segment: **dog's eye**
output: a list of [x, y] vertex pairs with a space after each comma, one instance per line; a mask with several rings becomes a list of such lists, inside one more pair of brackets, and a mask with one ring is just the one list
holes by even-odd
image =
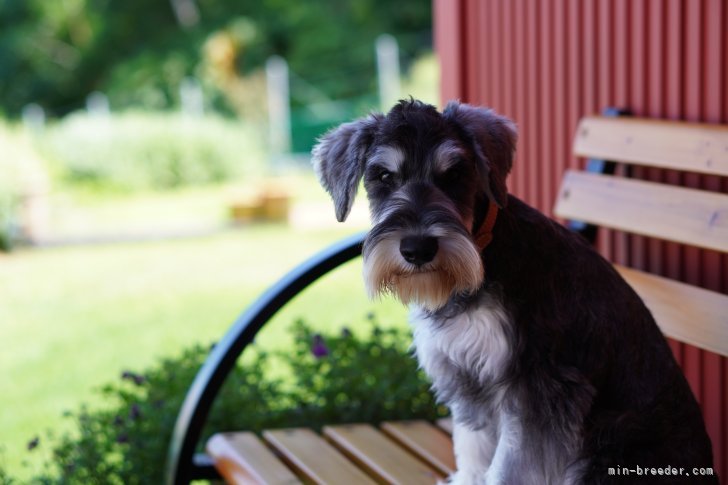
[[380, 182], [387, 184], [391, 183], [393, 179], [393, 175], [390, 171], [384, 170], [383, 170], [378, 174], [378, 178]]
[[455, 166], [450, 168], [442, 174], [441, 174], [439, 178], [443, 183], [448, 184], [454, 183], [459, 181], [461, 177], [463, 172], [458, 166]]

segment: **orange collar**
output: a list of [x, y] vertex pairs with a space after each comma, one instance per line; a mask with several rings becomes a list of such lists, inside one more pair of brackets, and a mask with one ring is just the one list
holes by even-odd
[[491, 201], [484, 221], [475, 235], [475, 242], [481, 252], [485, 249], [492, 240], [493, 236], [492, 231], [495, 224], [498, 213], [498, 205]]

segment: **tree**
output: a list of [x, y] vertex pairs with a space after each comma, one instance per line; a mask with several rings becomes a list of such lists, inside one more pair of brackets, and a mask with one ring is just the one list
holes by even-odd
[[200, 20], [194, 25], [180, 25], [170, 0], [69, 0], [62, 2], [39, 0], [0, 0], [0, 111], [16, 116], [26, 103], [36, 102], [54, 115], [61, 115], [83, 106], [86, 95], [95, 90], [107, 92], [114, 108], [137, 106], [168, 108], [176, 105], [179, 84], [184, 77], [204, 75], [204, 45], [213, 36], [225, 33], [235, 41], [234, 66], [239, 73], [248, 73], [259, 68], [270, 55], [277, 54], [287, 58], [292, 71], [329, 97], [336, 99], [354, 96], [375, 89], [373, 40], [383, 31], [398, 36], [404, 51], [414, 55], [430, 46], [431, 0], [308, 0], [302, 3], [283, 0], [195, 0]]

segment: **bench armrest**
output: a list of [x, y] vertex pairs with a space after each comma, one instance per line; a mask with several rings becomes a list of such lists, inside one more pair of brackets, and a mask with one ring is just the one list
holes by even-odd
[[196, 376], [186, 396], [177, 418], [170, 444], [165, 475], [167, 485], [186, 483], [194, 479], [209, 477], [209, 470], [196, 464], [193, 459], [196, 447], [213, 401], [241, 353], [253, 340], [258, 332], [273, 315], [309, 285], [325, 274], [360, 255], [365, 234], [359, 233], [334, 244], [309, 259], [290, 272], [270, 288], [239, 316], [222, 339], [214, 347]]

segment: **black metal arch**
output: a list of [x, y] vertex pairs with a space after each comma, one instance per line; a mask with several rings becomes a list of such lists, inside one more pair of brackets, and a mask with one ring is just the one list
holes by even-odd
[[302, 263], [270, 288], [239, 316], [222, 339], [216, 345], [197, 374], [186, 396], [177, 418], [168, 453], [165, 480], [168, 485], [188, 483], [193, 479], [220, 478], [206, 455], [195, 455], [195, 449], [213, 401], [240, 354], [253, 340], [256, 334], [273, 315], [304, 289], [325, 274], [360, 255], [365, 234], [360, 233], [341, 240]]

